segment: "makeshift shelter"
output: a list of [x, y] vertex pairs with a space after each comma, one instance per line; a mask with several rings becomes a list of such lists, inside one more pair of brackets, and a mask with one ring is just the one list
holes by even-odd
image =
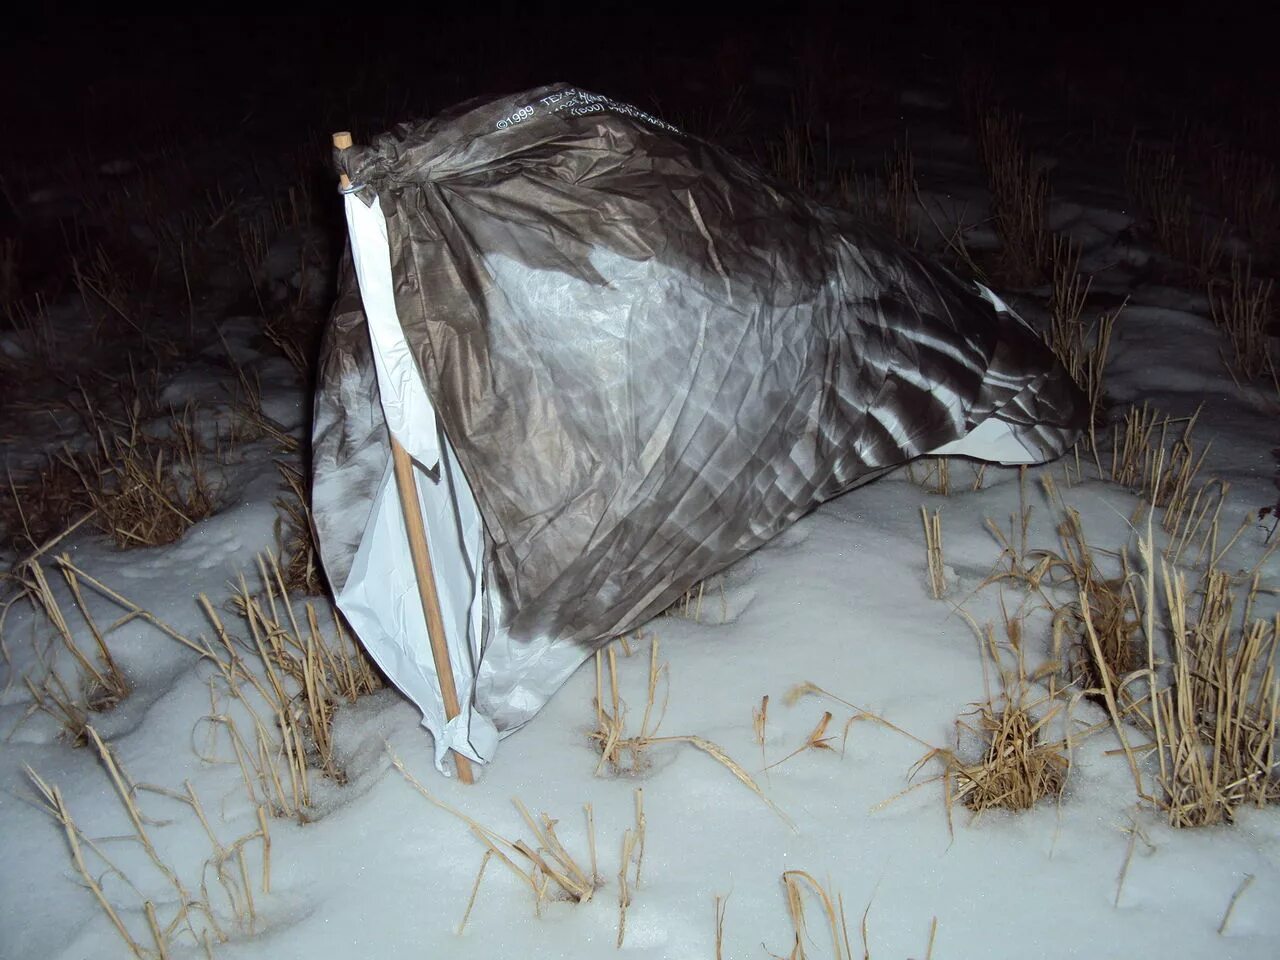
[[[461, 107], [338, 152], [352, 243], [323, 349], [315, 408], [313, 509], [321, 556], [339, 605], [382, 670], [420, 707], [436, 742], [438, 766], [450, 749], [479, 762], [491, 760], [499, 738], [529, 720], [596, 646], [661, 612], [694, 584], [752, 551], [822, 502], [905, 461], [929, 452], [1025, 464], [1057, 457], [1075, 441], [1086, 417], [1081, 394], [1038, 337], [989, 291], [961, 280], [846, 212], [822, 207], [726, 153], [628, 105], [560, 84]], [[391, 435], [411, 457], [462, 713], [445, 717], [391, 462]]]

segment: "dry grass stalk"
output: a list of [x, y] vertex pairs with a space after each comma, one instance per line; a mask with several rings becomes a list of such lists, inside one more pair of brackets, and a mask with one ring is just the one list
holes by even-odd
[[294, 745], [295, 763], [310, 763], [335, 782], [345, 782], [345, 775], [335, 755], [330, 730], [338, 702], [354, 703], [359, 697], [381, 688], [381, 680], [359, 645], [349, 638], [335, 609], [332, 613], [336, 639], [327, 641], [311, 602], [304, 605], [301, 620], [290, 599], [284, 574], [274, 556], [258, 557], [261, 594], [253, 595], [242, 577], [235, 603], [247, 623], [255, 649], [265, 667], [272, 705], [282, 722], [282, 730], [293, 733], [285, 741]]
[[[144, 948], [124, 923], [120, 913], [87, 865], [86, 849], [101, 861], [108, 873], [120, 877], [131, 889], [138, 890], [112, 861], [78, 829], [57, 787], [47, 783], [28, 767], [27, 772], [47, 810], [64, 831], [77, 870], [134, 958], [165, 958], [179, 937], [207, 947], [210, 936], [220, 943], [228, 941], [229, 934], [214, 905], [207, 877], [210, 872], [216, 879], [236, 929], [252, 935], [257, 921], [245, 852], [250, 845], [258, 842], [263, 853], [263, 890], [269, 890], [269, 838], [264, 817], [259, 811], [259, 828], [226, 845], [220, 841], [211, 826], [194, 787], [188, 782], [181, 793], [143, 784], [135, 784], [111, 750], [92, 727], [87, 727], [87, 738], [93, 743], [130, 823], [132, 832], [127, 838], [141, 846], [152, 868], [173, 892], [166, 902], [174, 907], [170, 919], [161, 923], [154, 901], [142, 899], [140, 905], [155, 951]], [[136, 798], [140, 791], [159, 793], [188, 806], [203, 829], [212, 846], [212, 854], [199, 868], [198, 888], [185, 881], [154, 845], [148, 827], [160, 823], [143, 814]]]
[[783, 128], [781, 141], [771, 142], [768, 146], [768, 166], [775, 177], [798, 188], [803, 193], [814, 196], [827, 184], [831, 184], [836, 180], [831, 162], [832, 155], [829, 142], [819, 146], [816, 142], [810, 122], [804, 118], [801, 105], [793, 100], [791, 121]]
[[931, 516], [923, 506], [921, 512], [925, 535], [927, 558], [928, 580], [931, 593], [934, 599], [941, 599], [947, 592], [947, 583], [942, 551], [943, 547], [940, 517], [940, 509], [936, 509]]
[[1113, 899], [1113, 907], [1119, 907], [1123, 888], [1137, 843], [1140, 839], [1143, 842], [1148, 852], [1154, 852], [1156, 848], [1149, 840], [1136, 818], [1133, 818], [1128, 826], [1124, 828], [1129, 838], [1126, 845], [1126, 853], [1117, 877], [1116, 893]]
[[590, 864], [590, 877], [594, 886], [600, 886], [602, 882], [598, 870], [594, 815], [592, 804], [588, 803], [583, 806], [586, 818]]
[[[1024, 541], [1018, 548], [1000, 534], [1009, 568], [988, 580], [1013, 579], [1040, 593], [1054, 614], [1054, 652], [1069, 662], [1073, 683], [1084, 695], [1102, 698], [1118, 733], [1140, 799], [1165, 812], [1176, 827], [1228, 821], [1239, 805], [1268, 803], [1280, 795], [1274, 748], [1280, 699], [1274, 667], [1277, 624], [1250, 620], [1252, 591], [1237, 626], [1232, 619], [1232, 578], [1215, 568], [1238, 537], [1218, 545], [1216, 511], [1200, 550], [1207, 557], [1199, 615], [1189, 615], [1185, 577], [1162, 560], [1163, 595], [1156, 596], [1156, 563], [1152, 516], [1137, 546], [1144, 574], [1135, 572], [1124, 552], [1118, 553], [1119, 576], [1105, 577], [1087, 540], [1078, 514], [1058, 501], [1066, 516], [1058, 530], [1061, 550], [1027, 552]], [[1010, 734], [1002, 728], [1006, 710], [991, 710], [981, 725], [993, 739]], [[1151, 786], [1145, 780], [1138, 750], [1150, 750], [1159, 769]], [[1169, 635], [1173, 658], [1167, 666], [1156, 661], [1155, 638]], [[1150, 734], [1151, 743], [1135, 749], [1125, 730], [1134, 722]], [[1073, 591], [1074, 599], [1058, 603], [1047, 590]], [[1034, 727], [1024, 723], [1011, 734], [1016, 739]], [[1187, 515], [1204, 516], [1206, 511], [1193, 503]], [[1051, 480], [1045, 478], [1051, 502], [1057, 497]], [[1167, 618], [1157, 615], [1162, 599]]]
[[1277, 375], [1271, 349], [1270, 326], [1274, 318], [1271, 300], [1273, 280], [1254, 277], [1252, 259], [1232, 258], [1229, 284], [1214, 280], [1207, 285], [1212, 319], [1229, 341], [1231, 351], [1226, 358], [1228, 365], [1246, 382], [1265, 377], [1274, 381]]
[[1068, 510], [1058, 529], [1061, 553], [1051, 554], [1050, 570], [1057, 584], [1067, 586], [1073, 595], [1072, 600], [1056, 605], [1053, 616], [1053, 648], [1055, 657], [1066, 664], [1070, 681], [1081, 690], [1098, 691], [1108, 682], [1114, 686], [1143, 664], [1143, 649], [1139, 637], [1142, 623], [1126, 555], [1120, 554], [1120, 576], [1108, 577], [1103, 573], [1084, 532], [1082, 521], [1077, 511]]
[[1213, 228], [1203, 222], [1193, 221], [1186, 223], [1180, 249], [1180, 257], [1188, 266], [1192, 277], [1198, 282], [1208, 282], [1221, 272], [1229, 231], [1227, 223], [1224, 219]]
[[[1165, 559], [1174, 564], [1179, 563], [1190, 546], [1199, 537], [1200, 549], [1191, 561], [1192, 565], [1198, 564], [1211, 544], [1216, 545], [1218, 529], [1222, 511], [1230, 488], [1229, 484], [1216, 478], [1212, 478], [1197, 490], [1194, 496], [1166, 528], [1170, 535], [1164, 554]], [[1211, 550], [1210, 556], [1216, 556], [1216, 550]]]
[[703, 602], [705, 591], [706, 581], [702, 580], [690, 588], [674, 603], [663, 612], [670, 616], [675, 616], [701, 623]]
[[[943, 457], [923, 458], [919, 461], [907, 464], [908, 479], [928, 492], [944, 496], [949, 496], [951, 492], [949, 458]], [[916, 463], [924, 463], [923, 473], [918, 479], [915, 472]]]
[[[244, 776], [248, 799], [274, 816], [303, 816], [310, 802], [308, 762], [339, 783], [344, 777], [330, 734], [335, 708], [381, 687], [381, 679], [356, 643], [348, 636], [335, 610], [333, 639], [328, 638], [311, 603], [298, 612], [287, 598], [284, 576], [274, 558], [260, 558], [261, 594], [252, 594], [243, 579], [234, 602], [249, 629], [250, 641], [246, 644], [232, 637], [206, 596], [199, 601], [214, 628], [214, 643], [186, 638], [163, 621], [88, 574], [64, 556], [55, 561], [101, 652], [108, 657], [107, 637], [134, 621], [142, 620], [214, 665], [216, 674], [210, 680], [211, 712], [203, 721], [212, 731], [225, 730], [233, 759]], [[72, 736], [83, 740], [88, 709], [101, 701], [69, 694], [59, 677], [52, 672], [44, 681], [26, 680], [37, 706], [61, 718]], [[24, 565], [28, 588], [65, 643], [75, 641], [38, 562]], [[106, 626], [99, 626], [85, 601], [85, 587], [121, 609], [122, 615]], [[103, 686], [112, 675], [77, 650], [76, 660], [92, 690]], [[245, 722], [251, 731], [247, 739], [240, 731]], [[203, 759], [216, 761], [210, 746]]]
[[1090, 411], [1088, 443], [1096, 461], [1098, 456], [1096, 433], [1096, 425], [1102, 418], [1104, 395], [1104, 376], [1114, 324], [1124, 305], [1114, 311], [1103, 313], [1093, 324], [1086, 324], [1082, 314], [1093, 278], [1084, 279], [1079, 271], [1080, 247], [1062, 236], [1055, 236], [1052, 249], [1053, 279], [1050, 306], [1051, 325], [1047, 341], [1049, 346], [1087, 397]]
[[1257, 244], [1264, 245], [1273, 240], [1280, 226], [1280, 182], [1273, 161], [1256, 154], [1216, 145], [1209, 155], [1211, 179], [1217, 201], [1236, 225], [1246, 232]]
[[646, 821], [643, 810], [643, 792], [638, 788], [635, 792], [635, 812], [636, 820], [634, 828], [625, 831], [622, 843], [622, 852], [618, 876], [619, 892], [618, 902], [619, 908], [619, 919], [616, 946], [622, 948], [625, 937], [627, 911], [632, 902], [632, 887], [639, 887], [644, 853]]
[[29, 302], [12, 301], [5, 304], [5, 316], [16, 356], [12, 356], [6, 351], [0, 354], [0, 363], [5, 371], [17, 378], [36, 369], [47, 372], [62, 370], [67, 358], [57, 328], [50, 320], [46, 299], [37, 292]]
[[781, 875], [786, 897], [788, 915], [793, 927], [793, 946], [786, 960], [807, 960], [806, 942], [811, 942], [805, 913], [804, 898], [806, 889], [817, 898], [833, 944], [833, 960], [853, 960], [854, 955], [851, 948], [842, 898], [838, 896], [834, 899], [823, 886], [806, 870], [787, 870]]
[[791, 687], [786, 693], [785, 701], [788, 706], [793, 706], [802, 698], [809, 695], [822, 696], [840, 703], [852, 711], [852, 717], [846, 723], [844, 729], [845, 740], [853, 723], [859, 721], [868, 721], [901, 735], [930, 750], [935, 749], [930, 744], [877, 714], [860, 707], [817, 685], [810, 681], [805, 681]]
[[[253, 804], [265, 803], [271, 815], [300, 816], [309, 801], [302, 720], [280, 680], [274, 663], [262, 662], [268, 676], [262, 679], [243, 654], [264, 654], [265, 646], [252, 651], [231, 638], [207, 599], [201, 595], [201, 603], [215, 628], [216, 646], [201, 640], [190, 640], [150, 613], [78, 568], [65, 555], [55, 561], [90, 623], [81, 587], [87, 587], [125, 612], [108, 626], [90, 628], [103, 649], [107, 636], [138, 619], [144, 621], [215, 665], [225, 696], [242, 708], [254, 731], [251, 748], [241, 735], [234, 717], [218, 706], [218, 695], [211, 681], [212, 714], [205, 719], [212, 727], [227, 729], [236, 762], [245, 776], [247, 795]], [[40, 686], [28, 678], [28, 686], [41, 708], [63, 715], [69, 734], [78, 742], [85, 740], [86, 717], [79, 697], [70, 697], [55, 674]], [[295, 641], [311, 651], [313, 676], [317, 657], [336, 664], [349, 662], [331, 653], [322, 654], [315, 640]], [[341, 674], [346, 689], [361, 691], [362, 672], [352, 667]], [[64, 625], [57, 630], [64, 637], [65, 620], [55, 607], [48, 607], [51, 621]], [[27, 565], [33, 579], [44, 577], [35, 563]], [[307, 620], [315, 638], [320, 636], [313, 616]], [[276, 722], [264, 722], [262, 710], [265, 706]], [[296, 671], [306, 677], [307, 666], [299, 666]]]
[[1184, 186], [1182, 171], [1173, 151], [1155, 148], [1145, 144], [1135, 138], [1131, 140], [1126, 159], [1126, 180], [1128, 188], [1140, 207], [1152, 220], [1155, 237], [1164, 250], [1170, 250], [1183, 233], [1189, 214], [1190, 199]]
[[[76, 725], [67, 725], [74, 742], [80, 742], [84, 732], [77, 722], [84, 719], [79, 705], [90, 711], [109, 710], [129, 695], [129, 685], [106, 643], [106, 635], [116, 629], [116, 625], [103, 630], [95, 622], [81, 592], [76, 570], [64, 557], [58, 564], [74, 601], [93, 638], [97, 653], [96, 661], [81, 651], [42, 566], [37, 560], [24, 565], [20, 574], [25, 584], [28, 594], [52, 626], [61, 642], [76, 664], [80, 690], [75, 696], [68, 696], [60, 680], [55, 681], [56, 691], [46, 684], [37, 702], [42, 702], [47, 698], [58, 706], [65, 719]], [[28, 679], [28, 688], [35, 694], [35, 686]], [[69, 707], [74, 701], [76, 709]]]
[[635, 830], [638, 846], [635, 871], [635, 882], [637, 886], [640, 884], [645, 850], [647, 819], [644, 811], [643, 788], [636, 788], [634, 795], [635, 821]]
[[493, 855], [492, 850], [486, 850], [482, 858], [468, 901], [465, 911], [456, 933], [460, 935], [464, 932], [475, 904], [483, 877], [488, 864]]
[[912, 215], [913, 204], [918, 197], [919, 189], [915, 175], [914, 160], [909, 148], [909, 142], [905, 137], [901, 144], [895, 143], [892, 152], [886, 155], [884, 162], [885, 196], [885, 216], [892, 232], [897, 239], [908, 246], [915, 247], [919, 245], [919, 231], [914, 222]]
[[1246, 874], [1231, 896], [1217, 930], [1219, 936], [1225, 935], [1226, 930], [1237, 903], [1246, 890], [1251, 886], [1255, 878], [1253, 874]]
[[[645, 705], [638, 733], [627, 735], [626, 705], [620, 695], [617, 674], [617, 660], [612, 646], [596, 653], [596, 694], [594, 701], [597, 728], [588, 735], [600, 751], [601, 757], [596, 770], [598, 776], [607, 767], [614, 775], [642, 773], [648, 767], [647, 752], [654, 745], [685, 743], [705, 753], [723, 766], [789, 825], [793, 822], [770, 800], [746, 770], [716, 743], [696, 735], [656, 735], [666, 711], [665, 701], [655, 714], [656, 696], [660, 677], [667, 671], [668, 665], [659, 662], [659, 643], [656, 637], [651, 640]], [[608, 670], [609, 695], [606, 703], [604, 679], [606, 661]]]
[[[968, 247], [966, 236], [974, 227], [966, 222], [966, 208], [953, 207], [950, 220], [953, 225], [949, 230], [944, 228], [917, 189], [915, 196], [917, 205], [925, 214], [945, 248], [951, 254], [956, 271], [965, 273], [976, 280], [985, 284], [990, 283], [986, 272], [975, 259]], [[939, 213], [942, 205], [938, 202]]]
[[718, 893], [714, 898], [715, 926], [715, 960], [724, 960], [724, 927], [727, 910], [727, 896], [722, 898]]
[[144, 341], [148, 340], [148, 335], [133, 315], [137, 296], [124, 272], [117, 267], [102, 245], [98, 245], [84, 258], [72, 258], [72, 268], [74, 281], [86, 313], [93, 322], [93, 340], [99, 340], [104, 323], [108, 320], [118, 320]]
[[1225, 223], [1209, 230], [1192, 212], [1191, 196], [1186, 188], [1181, 164], [1172, 149], [1149, 146], [1133, 138], [1126, 159], [1126, 181], [1129, 191], [1150, 222], [1155, 242], [1168, 256], [1184, 265], [1198, 283], [1208, 283], [1219, 270], [1226, 236]]
[[[1065, 506], [1050, 475], [1041, 478], [1049, 499], [1062, 513], [1057, 529], [1059, 550], [1028, 550], [1027, 535], [1030, 511], [1024, 506], [1020, 520], [1013, 517], [1008, 535], [988, 518], [987, 524], [1002, 546], [1001, 558], [982, 586], [1006, 580], [1036, 595], [1052, 615], [1053, 655], [1073, 686], [1097, 697], [1108, 682], [1113, 688], [1142, 663], [1141, 626], [1139, 608], [1126, 555], [1122, 551], [1114, 554], [1118, 576], [1104, 573], [1095, 550], [1088, 541], [1078, 512]], [[1090, 624], [1099, 640], [1096, 653], [1088, 630]], [[1125, 693], [1125, 710], [1132, 705]]]
[[[1147, 665], [1115, 685], [1104, 677], [1104, 695], [1141, 799], [1165, 813], [1171, 826], [1186, 827], [1230, 823], [1240, 806], [1267, 804], [1280, 797], [1275, 746], [1280, 718], [1280, 688], [1274, 667], [1279, 623], [1250, 619], [1258, 583], [1255, 579], [1238, 624], [1234, 618], [1230, 578], [1214, 570], [1206, 579], [1199, 614], [1192, 616], [1184, 575], [1160, 561], [1161, 596], [1157, 596], [1155, 547], [1150, 529], [1138, 544], [1144, 567], [1144, 623], [1148, 639]], [[1153, 786], [1147, 787], [1117, 705], [1118, 693], [1134, 681], [1145, 684], [1151, 692], [1136, 703], [1144, 709], [1136, 714], [1150, 734], [1157, 765]], [[1152, 649], [1157, 628], [1157, 606], [1163, 598], [1172, 660], [1166, 672], [1159, 669]], [[1092, 645], [1099, 650], [1095, 630], [1085, 621]]]
[[1032, 591], [1038, 591], [1053, 562], [1053, 555], [1040, 552], [1032, 552], [1029, 547], [1029, 532], [1032, 509], [1026, 502], [1026, 470], [1022, 469], [1019, 478], [1019, 496], [1020, 508], [1017, 514], [1010, 514], [1008, 533], [990, 518], [985, 518], [984, 524], [1001, 547], [1001, 554], [993, 566], [993, 570], [979, 587], [984, 587], [995, 582], [1010, 580]]
[[274, 501], [281, 513], [276, 522], [276, 536], [285, 583], [289, 589], [311, 596], [321, 595], [324, 591], [324, 583], [316, 547], [308, 486], [300, 470], [284, 462], [276, 461], [288, 493]]
[[878, 222], [881, 215], [880, 204], [878, 198], [878, 186], [874, 177], [857, 173], [856, 166], [852, 165], [838, 172], [836, 178], [834, 204], [850, 211], [866, 222]]
[[1173, 647], [1173, 674], [1169, 686], [1156, 693], [1157, 748], [1161, 763], [1160, 783], [1165, 792], [1172, 826], [1197, 826], [1232, 820], [1236, 808], [1245, 805], [1261, 806], [1280, 798], [1275, 749], [1280, 703], [1275, 667], [1278, 622], [1248, 621], [1251, 593], [1243, 621], [1235, 627], [1229, 577], [1221, 572], [1210, 577], [1197, 619], [1190, 622], [1185, 578], [1161, 565]]
[[[655, 717], [654, 712], [659, 681], [668, 665], [659, 663], [658, 654], [660, 644], [656, 637], [651, 640], [645, 707], [639, 732], [633, 736], [626, 736], [626, 708], [619, 691], [616, 654], [613, 645], [596, 653], [596, 675], [597, 685], [595, 702], [598, 727], [589, 735], [599, 748], [601, 756], [596, 771], [598, 776], [607, 767], [614, 773], [638, 773], [647, 768], [648, 762], [645, 752], [652, 742], [666, 709], [665, 701]], [[610, 696], [606, 704], [602, 684], [602, 660], [607, 661], [608, 667]]]
[[[1162, 528], [1171, 533], [1183, 526], [1188, 512], [1199, 496], [1195, 491], [1195, 482], [1211, 446], [1211, 441], [1197, 450], [1192, 435], [1199, 418], [1199, 410], [1185, 421], [1164, 417], [1145, 403], [1142, 408], [1132, 407], [1127, 411], [1122, 425], [1118, 423], [1113, 432], [1112, 450], [1109, 479], [1134, 490], [1154, 506], [1165, 508]], [[1186, 423], [1178, 435], [1171, 429], [1178, 423]]]
[[[857, 722], [868, 721], [909, 739], [927, 751], [913, 766], [909, 776], [909, 780], [932, 759], [941, 759], [947, 764], [951, 755], [950, 751], [936, 747], [883, 717], [860, 707], [809, 681], [805, 681], [789, 689], [785, 699], [788, 705], [793, 705], [806, 695], [817, 695], [833, 700], [849, 708], [853, 713], [844, 724], [842, 736], [842, 757], [852, 727]], [[924, 782], [942, 781], [944, 789], [944, 798], [949, 830], [952, 825], [951, 812], [953, 799], [951, 795], [952, 779], [945, 768], [943, 773]], [[874, 809], [878, 809], [895, 801], [906, 793], [910, 792], [924, 783], [919, 783], [910, 786], [896, 795], [877, 805]]]
[[6, 495], [0, 502], [0, 526], [6, 539], [16, 552], [24, 550], [40, 552], [40, 548], [77, 521], [85, 519], [91, 508], [85, 495], [80, 475], [74, 467], [61, 457], [50, 456], [42, 467], [29, 473], [19, 482], [11, 474], [6, 477]]
[[1023, 145], [1020, 131], [1021, 121], [1015, 114], [998, 109], [989, 109], [979, 119], [978, 138], [980, 158], [987, 170], [991, 193], [991, 205], [997, 233], [1001, 241], [999, 268], [1009, 283], [1017, 285], [1033, 284], [1044, 276], [1051, 252], [1046, 221], [1048, 198], [1048, 179], [1046, 171], [1034, 164], [1031, 154]]
[[89, 722], [89, 714], [78, 696], [71, 695], [57, 672], [51, 671], [47, 677], [38, 684], [29, 675], [22, 678], [32, 698], [33, 708], [49, 715], [62, 727], [61, 736], [74, 747], [81, 747], [87, 744], [87, 730]]
[[769, 695], [762, 695], [760, 706], [752, 709], [753, 732], [756, 740], [761, 750], [762, 766], [767, 767], [767, 760], [765, 752], [767, 734]]
[[[942, 755], [955, 786], [947, 793], [978, 815], [990, 809], [1028, 810], [1046, 798], [1058, 798], [1065, 785], [1069, 768], [1069, 745], [1065, 740], [1047, 741], [1042, 732], [1065, 709], [1052, 693], [1034, 694], [1032, 685], [1058, 668], [1055, 662], [1028, 676], [1020, 649], [1016, 651], [1016, 671], [1000, 670], [1001, 690], [996, 698], [989, 698], [977, 706], [977, 725], [962, 719], [957, 721], [958, 732], [981, 743], [982, 759], [966, 763], [956, 752], [944, 751]], [[998, 666], [1000, 660], [992, 631], [987, 629], [985, 648]]]
[[277, 421], [265, 412], [261, 394], [261, 385], [256, 373], [251, 377], [242, 364], [238, 362], [229, 346], [224, 339], [223, 346], [227, 360], [236, 375], [236, 384], [232, 390], [232, 404], [237, 419], [231, 430], [233, 442], [269, 437], [278, 445], [280, 452], [287, 454], [296, 454], [299, 450], [299, 441]]
[[[555, 821], [543, 813], [540, 823], [534, 820], [519, 799], [513, 800], [524, 821], [534, 833], [534, 845], [522, 840], [510, 841], [434, 795], [409, 771], [401, 759], [392, 753], [388, 744], [388, 758], [411, 786], [434, 805], [463, 821], [486, 848], [486, 858], [495, 857], [531, 888], [535, 898], [535, 911], [540, 917], [543, 904], [554, 897], [578, 903], [589, 902], [599, 884], [593, 872], [586, 872], [560, 842], [554, 831]], [[470, 914], [476, 892], [473, 888], [466, 916]], [[627, 835], [634, 837], [634, 833], [628, 830]], [[475, 883], [478, 890], [480, 876]]]
[[168, 438], [158, 438], [143, 431], [136, 407], [130, 410], [127, 420], [120, 425], [103, 416], [85, 395], [86, 417], [95, 440], [95, 451], [82, 455], [65, 449], [60, 458], [78, 475], [87, 506], [94, 511], [94, 522], [122, 548], [164, 545], [180, 539], [186, 530], [215, 511], [217, 490], [205, 472], [203, 452], [194, 427], [194, 407], [170, 412]]
[[831, 712], [827, 711], [821, 717], [802, 745], [786, 756], [770, 765], [765, 769], [770, 769], [779, 765], [807, 750], [833, 750], [831, 743], [832, 737], [825, 734], [833, 716]]
[[1061, 358], [1067, 351], [1069, 344], [1078, 339], [1074, 331], [1084, 326], [1083, 313], [1093, 278], [1084, 276], [1080, 271], [1080, 260], [1082, 253], [1082, 246], [1063, 234], [1055, 234], [1052, 243], [1052, 280], [1049, 310], [1053, 324], [1050, 345]]
[[[73, 862], [80, 876], [93, 895], [132, 955], [141, 960], [150, 956], [136, 941], [105, 894], [96, 876], [87, 866], [81, 842], [83, 835], [73, 819], [57, 786], [48, 784], [27, 765], [26, 773], [39, 792], [49, 814], [62, 827], [68, 842]], [[85, 842], [92, 847], [91, 840]], [[118, 875], [118, 870], [111, 868]]]

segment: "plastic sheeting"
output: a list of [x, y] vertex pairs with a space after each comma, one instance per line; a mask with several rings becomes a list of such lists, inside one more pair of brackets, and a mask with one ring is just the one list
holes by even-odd
[[[821, 207], [717, 149], [625, 104], [565, 85], [454, 109], [426, 123], [405, 125], [337, 156], [357, 189], [346, 198], [351, 244], [322, 356], [315, 414], [313, 506], [321, 556], [340, 606], [382, 669], [421, 707], [441, 760], [449, 747], [486, 762], [500, 736], [527, 722], [600, 641], [624, 633], [671, 604], [689, 587], [758, 547], [821, 502], [918, 455], [935, 452], [1016, 463], [1050, 460], [1074, 443], [1086, 414], [1080, 393], [1038, 337], [989, 291], [969, 285], [846, 213]], [[388, 429], [413, 456], [464, 714], [446, 728], [391, 473]]]

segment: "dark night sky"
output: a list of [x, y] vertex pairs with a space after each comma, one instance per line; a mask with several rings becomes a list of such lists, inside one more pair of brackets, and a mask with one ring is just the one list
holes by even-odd
[[564, 79], [634, 97], [642, 86], [678, 87], [684, 78], [662, 68], [674, 60], [721, 65], [735, 54], [763, 63], [792, 56], [787, 40], [808, 35], [834, 41], [863, 63], [871, 59], [880, 71], [910, 75], [922, 60], [986, 59], [1000, 69], [1033, 76], [1050, 64], [1075, 63], [1082, 74], [1112, 64], [1148, 78], [1169, 97], [1196, 97], [1228, 77], [1265, 84], [1262, 70], [1273, 58], [1253, 55], [1266, 34], [1228, 4], [1196, 7], [1086, 4], [1008, 5], [885, 2], [834, 7], [820, 4], [776, 4], [786, 17], [617, 18], [597, 3], [584, 18], [580, 4], [536, 16], [526, 12], [475, 19], [403, 18], [380, 21], [330, 17], [40, 18], [6, 24], [5, 89], [10, 92], [6, 127], [53, 139], [109, 138], [149, 127], [263, 122], [264, 127], [304, 120], [332, 107], [345, 87], [354, 98], [386, 97], [390, 89], [413, 101], [419, 88], [461, 97]]

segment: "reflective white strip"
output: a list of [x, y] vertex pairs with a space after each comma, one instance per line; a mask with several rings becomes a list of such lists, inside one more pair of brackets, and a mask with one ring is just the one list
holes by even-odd
[[386, 222], [377, 199], [368, 207], [355, 194], [347, 194], [344, 199], [354, 262], [371, 339], [382, 405], [388, 428], [413, 459], [429, 469], [436, 467], [440, 456], [433, 406], [406, 341], [396, 312]]

